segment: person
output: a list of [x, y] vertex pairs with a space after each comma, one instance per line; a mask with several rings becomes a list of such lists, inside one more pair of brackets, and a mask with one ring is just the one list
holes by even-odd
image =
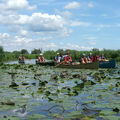
[[107, 61], [109, 60], [106, 60], [106, 56], [105, 58], [104, 53], [102, 53], [102, 55], [100, 57], [99, 61]]
[[42, 53], [41, 52], [39, 59], [38, 57], [39, 62], [44, 62], [45, 60]]
[[63, 63], [66, 64], [67, 63], [68, 64], [72, 63], [72, 59], [69, 52], [68, 51], [64, 57], [64, 59]]
[[55, 62], [60, 63], [61, 62], [61, 58], [62, 58], [60, 54], [58, 52], [56, 57], [55, 55]]
[[92, 62], [96, 62], [99, 61], [99, 56], [95, 53], [93, 57], [92, 58]]
[[25, 57], [24, 59], [24, 55], [23, 54], [20, 58], [19, 56], [19, 60], [20, 60], [24, 61]]
[[93, 62], [92, 61], [92, 56], [93, 58], [92, 53], [89, 53], [88, 59], [87, 57], [89, 63]]
[[81, 59], [81, 63], [83, 64], [88, 63], [88, 58], [87, 60], [86, 54], [83, 53]]

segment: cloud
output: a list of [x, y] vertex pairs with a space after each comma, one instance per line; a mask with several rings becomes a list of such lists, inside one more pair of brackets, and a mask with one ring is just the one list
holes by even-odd
[[91, 23], [87, 22], [75, 21], [71, 21], [71, 24], [69, 25], [74, 26], [80, 26], [87, 27], [91, 25]]
[[67, 43], [66, 45], [62, 46], [62, 48], [67, 49], [80, 50], [92, 50], [94, 48], [92, 47], [86, 46], [82, 46], [75, 44]]
[[7, 8], [10, 9], [22, 9], [28, 6], [28, 1], [26, 0], [8, 0], [7, 4]]
[[94, 6], [94, 4], [90, 3], [88, 3], [88, 7], [93, 8]]
[[60, 15], [64, 17], [65, 18], [71, 18], [72, 17], [72, 13], [68, 11], [64, 11], [62, 12], [57, 9], [55, 9], [55, 12]]
[[96, 44], [98, 39], [95, 37], [88, 37], [84, 39], [88, 45], [92, 46]]
[[16, 27], [20, 26], [25, 27], [26, 25], [26, 28], [33, 32], [40, 32], [47, 33], [47, 32], [52, 34], [54, 33], [58, 33], [63, 32], [67, 33], [68, 30], [68, 32], [71, 31], [67, 29], [67, 22], [62, 16], [58, 15], [52, 15], [46, 14], [48, 13], [43, 14], [39, 12], [40, 13], [34, 13], [30, 16], [26, 15], [16, 15], [18, 14], [10, 15], [0, 15], [0, 24], [3, 24], [7, 26], [9, 25], [18, 26]]
[[5, 14], [3, 13], [7, 14], [14, 13], [20, 10], [24, 10], [25, 9], [29, 10], [33, 10], [37, 8], [37, 6], [36, 5], [30, 6], [27, 0], [2, 0], [0, 4], [0, 9], [1, 7], [0, 13]]
[[51, 44], [47, 44], [46, 47], [49, 48], [56, 48], [58, 46], [54, 43], [49, 43]]
[[80, 8], [80, 3], [75, 1], [72, 2], [67, 4], [64, 8], [67, 9], [76, 9]]
[[45, 33], [45, 31], [50, 32], [54, 32], [58, 31], [63, 28], [64, 28], [65, 22], [65, 21], [61, 16], [57, 15], [53, 15], [38, 13], [33, 13], [31, 17], [29, 18], [28, 22], [30, 30], [34, 31], [35, 32], [40, 32], [44, 31]]

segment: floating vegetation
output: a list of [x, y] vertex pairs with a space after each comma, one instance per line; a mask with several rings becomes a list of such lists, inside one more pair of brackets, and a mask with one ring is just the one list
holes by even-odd
[[52, 67], [44, 66], [46, 67], [28, 64], [29, 65], [23, 65], [15, 64], [11, 65], [1, 64], [0, 69], [0, 119], [22, 120], [31, 120], [35, 119], [50, 120], [92, 120], [96, 119], [101, 120], [113, 120], [111, 119], [119, 120], [120, 114], [120, 105], [119, 107], [120, 101], [120, 71], [119, 67], [115, 69], [106, 69], [90, 70], [60, 69]]

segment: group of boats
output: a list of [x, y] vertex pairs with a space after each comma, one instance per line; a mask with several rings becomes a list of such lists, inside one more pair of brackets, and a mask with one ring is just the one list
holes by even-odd
[[[92, 62], [93, 63], [80, 64], [76, 63], [72, 64], [63, 64], [57, 63], [54, 61], [48, 61], [40, 62], [37, 60], [36, 59], [36, 63], [37, 65], [46, 66], [53, 66], [59, 68], [68, 68], [83, 69], [91, 69], [106, 68], [115, 68], [116, 66], [116, 61], [114, 60], [106, 61]], [[21, 64], [25, 64], [25, 61], [23, 60], [19, 60], [20, 65]]]
[[[107, 61], [91, 62], [93, 63], [80, 64], [76, 63], [72, 64], [63, 64], [57, 63], [54, 61], [48, 61], [40, 62], [36, 60], [36, 64], [38, 65], [45, 66], [53, 66], [57, 68], [69, 68], [73, 69], [71, 68], [80, 69], [91, 69], [106, 68], [115, 68], [116, 66], [116, 61], [115, 60]], [[23, 60], [19, 60], [19, 63], [24, 64], [25, 64], [25, 61]]]
[[110, 60], [112, 61], [102, 61], [89, 63], [83, 64], [76, 64], [78, 63], [72, 64], [60, 64], [53, 61], [47, 62], [42, 62], [36, 61], [36, 65], [37, 64], [44, 66], [48, 66], [46, 65], [50, 66], [54, 66], [60, 68], [69, 68], [73, 69], [71, 68], [80, 69], [91, 69], [106, 68], [115, 68], [116, 66], [116, 61], [114, 60]]

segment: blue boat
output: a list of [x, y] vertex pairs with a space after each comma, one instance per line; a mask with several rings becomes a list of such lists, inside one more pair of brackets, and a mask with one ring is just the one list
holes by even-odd
[[115, 68], [116, 66], [116, 61], [114, 60], [110, 60], [112, 61], [100, 61], [99, 64], [99, 68]]

